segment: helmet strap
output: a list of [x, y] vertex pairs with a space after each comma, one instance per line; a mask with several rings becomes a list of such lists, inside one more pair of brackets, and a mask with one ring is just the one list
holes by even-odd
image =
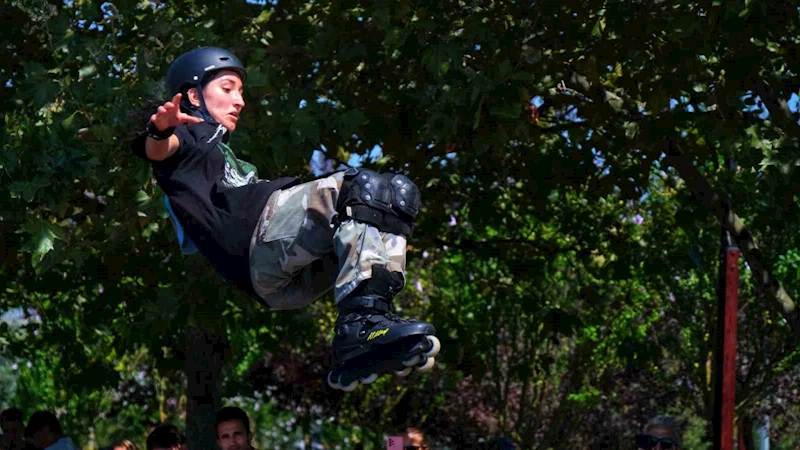
[[207, 109], [202, 91], [203, 89], [201, 83], [196, 83], [195, 88], [197, 93], [200, 101], [200, 106], [198, 109], [201, 118], [208, 122], [217, 123], [210, 114]]
[[[198, 83], [194, 85], [200, 102], [200, 107], [193, 105], [186, 95], [182, 100], [182, 103], [189, 112], [190, 115], [203, 119], [204, 121], [213, 125], [220, 125], [210, 114], [207, 109], [202, 92], [202, 85]], [[221, 140], [226, 143], [227, 143], [230, 137], [230, 133], [226, 132]]]

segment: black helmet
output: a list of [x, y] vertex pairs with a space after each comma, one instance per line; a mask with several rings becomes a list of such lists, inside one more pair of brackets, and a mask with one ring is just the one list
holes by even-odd
[[241, 62], [234, 54], [227, 50], [215, 47], [201, 47], [186, 52], [174, 60], [167, 73], [167, 88], [171, 98], [179, 92], [183, 93], [190, 88], [197, 88], [202, 107], [198, 108], [191, 104], [188, 98], [184, 96], [181, 101], [181, 107], [191, 115], [201, 118], [209, 122], [215, 122], [206, 109], [202, 93], [202, 87], [210, 78], [213, 74], [221, 70], [232, 70], [238, 73], [244, 82], [246, 76], [246, 72]]
[[237, 71], [244, 81], [246, 74], [244, 67], [239, 59], [234, 54], [227, 50], [215, 47], [201, 47], [182, 54], [171, 63], [167, 76], [167, 86], [170, 98], [188, 87], [202, 86], [211, 74], [223, 69]]

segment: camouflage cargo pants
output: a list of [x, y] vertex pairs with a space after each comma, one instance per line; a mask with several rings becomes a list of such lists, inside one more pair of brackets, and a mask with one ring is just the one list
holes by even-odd
[[330, 176], [273, 193], [268, 202], [255, 229], [250, 246], [250, 274], [255, 291], [271, 308], [284, 310], [300, 308], [314, 301], [332, 288], [337, 302], [354, 290], [361, 281], [371, 278], [373, 265], [385, 265], [388, 270], [405, 274], [406, 258], [406, 237], [380, 231], [373, 226], [347, 219], [337, 228], [332, 224], [337, 213], [335, 208], [344, 177], [343, 171]]

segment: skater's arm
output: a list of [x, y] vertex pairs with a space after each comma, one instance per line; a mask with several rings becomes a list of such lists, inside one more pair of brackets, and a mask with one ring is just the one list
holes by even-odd
[[[202, 119], [183, 113], [180, 108], [180, 101], [182, 94], [179, 93], [174, 96], [172, 100], [159, 107], [156, 113], [150, 117], [150, 121], [154, 127], [158, 132], [163, 132], [174, 128], [179, 125], [184, 124], [197, 123], [202, 121]], [[145, 143], [145, 153], [148, 159], [155, 161], [162, 161], [171, 156], [180, 148], [180, 142], [177, 136], [173, 134], [165, 139], [158, 139], [148, 136]]]
[[178, 149], [180, 144], [177, 136], [174, 134], [165, 140], [156, 140], [150, 137], [147, 137], [145, 148], [148, 159], [155, 161], [162, 161], [172, 155]]

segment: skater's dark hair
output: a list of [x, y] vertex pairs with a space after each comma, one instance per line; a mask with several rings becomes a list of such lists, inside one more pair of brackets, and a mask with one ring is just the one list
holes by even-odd
[[228, 406], [229, 407], [224, 407], [216, 413], [215, 430], [218, 436], [218, 427], [220, 423], [236, 420], [240, 421], [245, 429], [246, 433], [249, 435], [251, 434], [250, 421], [245, 411], [238, 407]]
[[29, 419], [25, 431], [25, 435], [29, 437], [33, 436], [33, 435], [44, 427], [47, 426], [51, 432], [57, 435], [61, 435], [63, 432], [61, 425], [57, 417], [52, 413], [48, 411], [36, 411]]
[[0, 414], [0, 422], [23, 422], [23, 415], [20, 409], [16, 408], [10, 408], [3, 410]]
[[161, 424], [151, 431], [146, 440], [146, 446], [147, 450], [153, 450], [156, 448], [173, 448], [180, 447], [186, 443], [185, 437], [176, 426], [169, 424]]

